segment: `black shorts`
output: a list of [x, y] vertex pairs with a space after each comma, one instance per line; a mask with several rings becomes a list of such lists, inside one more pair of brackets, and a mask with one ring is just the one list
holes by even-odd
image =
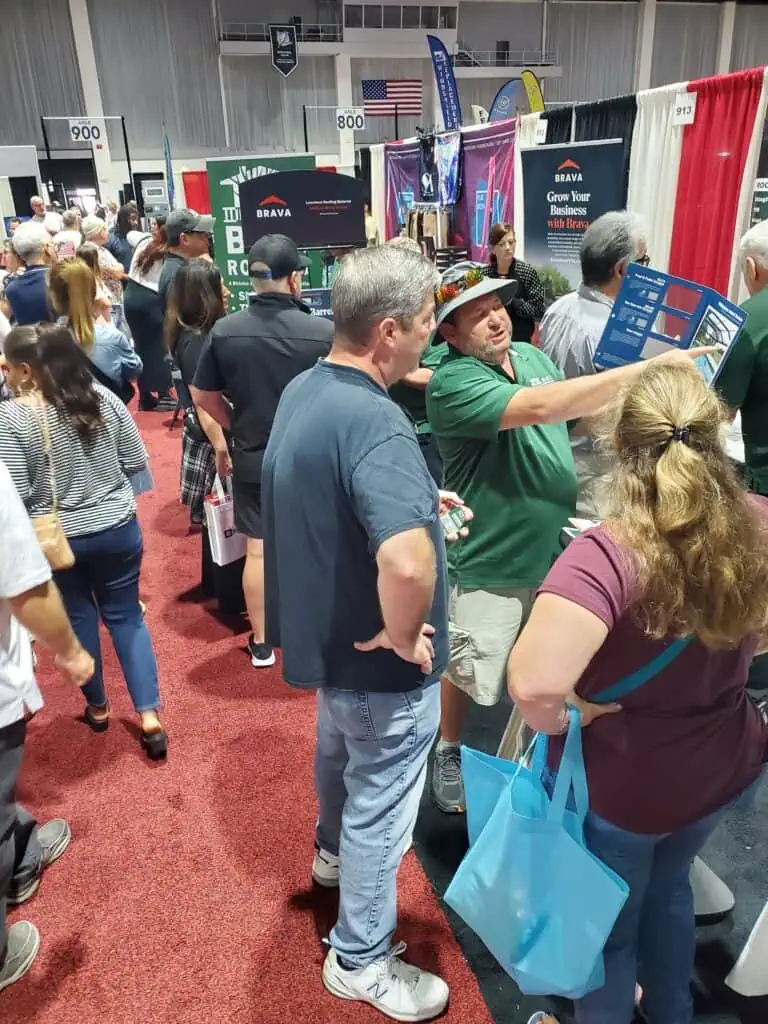
[[239, 532], [249, 538], [258, 539], [263, 539], [263, 530], [261, 512], [261, 501], [260, 484], [249, 481], [238, 481], [237, 477], [233, 475], [232, 480], [232, 492], [234, 508], [234, 517], [235, 525]]

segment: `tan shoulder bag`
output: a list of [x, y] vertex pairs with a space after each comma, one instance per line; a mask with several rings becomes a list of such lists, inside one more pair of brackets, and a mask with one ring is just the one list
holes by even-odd
[[34, 395], [31, 402], [38, 416], [44, 441], [44, 452], [48, 463], [52, 500], [52, 512], [31, 518], [31, 521], [39, 543], [52, 569], [56, 571], [70, 569], [74, 564], [75, 558], [68, 540], [63, 530], [58, 513], [58, 499], [50, 430], [45, 404], [39, 395]]

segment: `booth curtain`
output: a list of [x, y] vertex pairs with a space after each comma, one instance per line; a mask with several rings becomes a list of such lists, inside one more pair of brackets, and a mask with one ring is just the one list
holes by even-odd
[[186, 206], [202, 214], [211, 214], [211, 209], [208, 184], [208, 176], [207, 171], [182, 171], [181, 177], [183, 182], [185, 202]]
[[670, 258], [670, 272], [726, 293], [729, 287], [733, 245], [743, 178], [763, 89], [764, 72], [762, 68], [690, 82], [687, 91], [697, 93], [696, 121], [683, 129], [683, 141]]
[[630, 157], [633, 133], [637, 110], [637, 103], [635, 95], [627, 95], [593, 103], [576, 105], [575, 141], [595, 141], [618, 138], [623, 141], [624, 169], [623, 197], [626, 202], [628, 185]]
[[573, 108], [571, 105], [547, 110], [542, 115], [548, 123], [546, 140], [546, 144], [560, 144], [572, 142], [571, 136], [573, 112]]
[[536, 127], [542, 114], [537, 112], [527, 114], [520, 117], [516, 135], [514, 177], [514, 196], [513, 217], [515, 233], [517, 242], [516, 253], [518, 258], [525, 259], [524, 244], [525, 233], [524, 216], [524, 203], [521, 149], [536, 146]]
[[377, 224], [381, 241], [387, 240], [386, 208], [385, 148], [383, 144], [370, 146], [370, 188], [371, 212]]
[[630, 153], [627, 207], [642, 217], [646, 228], [648, 250], [653, 266], [664, 272], [668, 271], [681, 156], [683, 134], [681, 128], [672, 126], [676, 96], [687, 89], [687, 83], [678, 83], [661, 88], [639, 92], [636, 97], [637, 110]]
[[754, 185], [757, 176], [764, 144], [764, 134], [768, 109], [768, 72], [764, 67], [762, 89], [755, 117], [752, 135], [748, 148], [742, 178], [736, 218], [736, 225], [731, 263], [728, 295], [734, 302], [746, 298], [746, 289], [742, 276], [738, 248], [742, 234], [748, 229], [751, 219]]

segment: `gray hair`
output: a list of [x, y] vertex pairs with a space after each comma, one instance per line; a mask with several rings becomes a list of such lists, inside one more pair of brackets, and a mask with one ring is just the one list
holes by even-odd
[[742, 262], [751, 257], [764, 269], [768, 269], [768, 220], [764, 220], [751, 227], [743, 236], [740, 243], [739, 251]]
[[77, 227], [80, 223], [81, 215], [79, 210], [66, 210], [62, 215], [62, 221], [64, 228], [72, 229]]
[[598, 286], [607, 284], [611, 280], [616, 264], [622, 260], [633, 260], [638, 256], [641, 245], [645, 240], [645, 232], [640, 216], [625, 210], [608, 212], [595, 220], [586, 231], [582, 240], [580, 255], [583, 283], [588, 286]]
[[25, 263], [40, 256], [45, 247], [51, 243], [51, 237], [44, 225], [38, 222], [30, 221], [21, 224], [13, 234], [12, 243], [13, 249], [21, 260]]
[[421, 255], [399, 247], [385, 245], [357, 250], [345, 257], [341, 264], [332, 289], [332, 308], [336, 331], [345, 339], [356, 346], [365, 347], [369, 342], [372, 329], [385, 318], [393, 318], [403, 326], [410, 324], [420, 311], [439, 283], [439, 276], [434, 266]]
[[90, 239], [99, 235], [106, 230], [106, 222], [102, 219], [92, 215], [86, 217], [81, 221], [80, 229], [82, 234], [85, 239]]
[[406, 251], [422, 254], [422, 249], [418, 242], [410, 236], [404, 235], [400, 235], [389, 240], [384, 244]]

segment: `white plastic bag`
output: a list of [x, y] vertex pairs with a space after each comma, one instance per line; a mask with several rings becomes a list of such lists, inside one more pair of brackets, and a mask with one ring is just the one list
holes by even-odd
[[204, 505], [206, 526], [207, 527], [212, 559], [218, 566], [225, 566], [242, 558], [246, 551], [246, 537], [237, 531], [234, 521], [234, 508], [229, 479], [222, 480], [216, 475], [212, 494], [206, 497]]

